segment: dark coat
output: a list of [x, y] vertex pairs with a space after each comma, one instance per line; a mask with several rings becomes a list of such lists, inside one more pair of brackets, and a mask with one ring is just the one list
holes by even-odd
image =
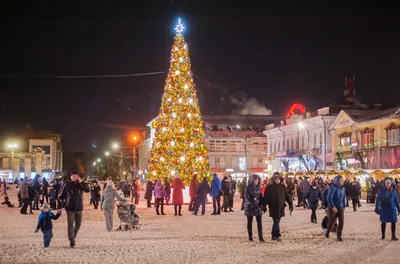
[[90, 194], [91, 192], [91, 197], [93, 201], [99, 201], [101, 196], [100, 193], [100, 189], [101, 189], [99, 185], [94, 185], [91, 187]]
[[399, 201], [396, 191], [392, 189], [391, 187], [389, 191], [386, 187], [380, 190], [376, 201], [376, 207], [375, 211], [380, 213], [380, 221], [383, 223], [389, 223], [397, 222], [398, 220], [398, 212], [400, 212], [400, 208]]
[[149, 200], [153, 199], [152, 198], [153, 188], [153, 183], [152, 181], [148, 181], [146, 185], [146, 189], [144, 199]]
[[42, 187], [43, 193], [47, 194], [48, 193], [48, 189], [50, 185], [49, 184], [47, 181], [48, 180], [43, 180], [42, 185], [43, 183]]
[[34, 189], [33, 185], [28, 185], [28, 193], [29, 197], [27, 198], [31, 201], [34, 201], [36, 195], [36, 191]]
[[348, 196], [352, 198], [358, 198], [361, 190], [361, 186], [359, 182], [351, 182], [349, 183], [348, 183], [347, 187], [346, 187], [348, 191]]
[[168, 180], [165, 180], [164, 185], [167, 198], [169, 195], [170, 197], [171, 192], [171, 188], [170, 184]]
[[292, 210], [293, 208], [293, 204], [292, 200], [287, 191], [286, 187], [282, 184], [278, 184], [274, 183], [274, 180], [272, 176], [271, 181], [272, 183], [267, 186], [265, 196], [265, 201], [264, 203], [269, 206], [269, 211], [270, 217], [278, 218], [280, 217], [284, 217], [285, 215], [285, 211], [286, 203], [288, 204], [290, 209]]
[[207, 199], [207, 195], [211, 192], [211, 189], [208, 183], [207, 179], [203, 179], [203, 181], [199, 184], [197, 185], [196, 196], [200, 199]]
[[35, 191], [37, 192], [41, 192], [41, 185], [38, 178], [41, 176], [37, 175], [36, 175], [33, 181], [33, 186]]
[[55, 182], [53, 185], [53, 188], [55, 191], [57, 197], [61, 188], [61, 183], [59, 182]]
[[295, 187], [295, 186], [292, 180], [290, 178], [287, 183], [287, 189], [289, 194], [292, 195], [294, 193]]
[[245, 190], [244, 214], [247, 216], [261, 216], [262, 214], [263, 199], [262, 195], [262, 191], [260, 185], [260, 180], [259, 180], [258, 184], [259, 185], [254, 185], [254, 179], [258, 178], [259, 179], [260, 179], [257, 175], [252, 175], [249, 181]]
[[64, 199], [66, 200], [65, 205], [65, 209], [68, 211], [78, 212], [83, 210], [83, 192], [89, 193], [90, 189], [88, 184], [84, 182], [78, 183], [80, 182], [66, 182], [62, 187], [60, 191], [59, 198], [60, 200]]
[[233, 187], [231, 182], [227, 177], [223, 179], [222, 184], [222, 190], [224, 194], [224, 196], [227, 195], [232, 195], [233, 193]]
[[305, 194], [305, 195], [304, 199], [307, 199], [309, 204], [310, 208], [317, 208], [319, 200], [323, 201], [322, 200], [322, 195], [321, 191], [317, 188], [318, 189], [310, 188], [309, 192]]
[[248, 181], [244, 180], [243, 181], [240, 185], [240, 199], [245, 199], [245, 191], [247, 186], [247, 182]]
[[197, 176], [195, 173], [192, 177], [192, 178], [189, 189], [189, 195], [191, 198], [195, 198], [196, 196], [196, 192], [198, 183]]

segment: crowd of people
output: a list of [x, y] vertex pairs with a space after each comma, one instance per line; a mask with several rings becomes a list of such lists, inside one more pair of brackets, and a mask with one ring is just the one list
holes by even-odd
[[[187, 209], [197, 216], [201, 208], [201, 215], [205, 214], [208, 197], [212, 197], [213, 216], [232, 212], [236, 190], [238, 189], [242, 202], [241, 208], [247, 218], [248, 241], [253, 241], [253, 219], [256, 219], [259, 242], [265, 242], [263, 235], [262, 216], [268, 211], [273, 221], [271, 235], [273, 241], [281, 241], [280, 221], [285, 215], [287, 206], [291, 215], [294, 208], [294, 202], [297, 198], [297, 207], [311, 210], [311, 223], [318, 224], [316, 210], [325, 209], [325, 216], [321, 223], [322, 231], [327, 239], [331, 232], [336, 232], [337, 241], [343, 241], [342, 236], [344, 221], [344, 211], [351, 201], [354, 212], [361, 206], [360, 198], [362, 189], [360, 181], [356, 178], [346, 179], [340, 175], [331, 179], [300, 177], [284, 177], [279, 173], [274, 173], [272, 177], [262, 180], [256, 173], [250, 177], [249, 182], [245, 177], [241, 182], [237, 182], [229, 175], [220, 180], [216, 173], [212, 177], [211, 183], [206, 176], [200, 182], [197, 174], [193, 174], [189, 189], [190, 202]], [[68, 235], [71, 248], [76, 246], [76, 238], [82, 222], [83, 200], [83, 192], [90, 193], [90, 203], [96, 209], [100, 208], [104, 216], [106, 231], [113, 231], [113, 217], [116, 200], [126, 202], [130, 197], [132, 203], [138, 204], [142, 187], [140, 181], [136, 179], [132, 182], [121, 182], [118, 189], [110, 179], [105, 181], [102, 189], [95, 179], [90, 184], [82, 180], [77, 171], [72, 170], [68, 181], [56, 180], [50, 183], [38, 174], [32, 179], [28, 178], [22, 179], [17, 186], [19, 190], [18, 195], [20, 214], [27, 214], [32, 214], [41, 207], [35, 232], [42, 231], [44, 247], [49, 247], [52, 236], [52, 220], [58, 219], [62, 214], [62, 209], [66, 210]], [[375, 212], [380, 216], [382, 239], [386, 237], [386, 224], [391, 223], [392, 240], [397, 240], [396, 233], [396, 225], [400, 211], [399, 199], [400, 185], [397, 179], [387, 178], [379, 182], [370, 177], [366, 182], [367, 202], [375, 203]], [[164, 206], [172, 204], [174, 208], [174, 216], [182, 216], [183, 192], [186, 188], [179, 176], [175, 177], [171, 184], [168, 179], [149, 180], [146, 185], [144, 198], [147, 202], [148, 209], [154, 205], [157, 215], [165, 215]], [[4, 184], [4, 204], [9, 207], [13, 206], [6, 194], [8, 185]], [[119, 195], [118, 190], [122, 191], [123, 197]], [[50, 210], [58, 210], [56, 215]]]

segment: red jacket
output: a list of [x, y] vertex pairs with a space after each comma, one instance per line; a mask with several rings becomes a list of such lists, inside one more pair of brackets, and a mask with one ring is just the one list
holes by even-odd
[[191, 183], [190, 185], [189, 194], [191, 198], [195, 198], [197, 196], [196, 194], [198, 182], [197, 179], [197, 174], [194, 174], [192, 177]]
[[180, 178], [175, 178], [171, 186], [173, 189], [172, 200], [172, 204], [176, 205], [180, 205], [183, 204], [183, 191], [185, 188], [185, 187]]

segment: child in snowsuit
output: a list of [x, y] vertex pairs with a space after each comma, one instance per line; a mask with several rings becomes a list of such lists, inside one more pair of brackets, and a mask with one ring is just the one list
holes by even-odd
[[62, 212], [60, 209], [55, 216], [50, 210], [50, 208], [49, 204], [45, 203], [44, 203], [40, 214], [38, 218], [38, 224], [36, 229], [35, 232], [36, 234], [41, 228], [41, 230], [43, 234], [43, 240], [44, 246], [45, 248], [49, 246], [52, 238], [53, 237], [52, 228], [52, 220], [56, 220], [61, 216]]
[[14, 207], [14, 204], [13, 206], [9, 200], [9, 197], [7, 195], [4, 197], [4, 201], [0, 204], [4, 204], [7, 205], [9, 207]]
[[318, 188], [318, 186], [317, 182], [313, 181], [312, 184], [312, 186], [306, 194], [305, 193], [304, 199], [307, 200], [308, 200], [309, 206], [309, 207], [312, 211], [311, 218], [311, 223], [317, 224], [317, 220], [316, 211], [318, 207], [318, 204], [321, 199], [322, 202], [322, 196], [321, 192]]

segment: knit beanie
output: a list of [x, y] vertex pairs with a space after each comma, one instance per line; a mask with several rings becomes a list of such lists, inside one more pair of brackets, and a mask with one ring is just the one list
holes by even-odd
[[41, 209], [43, 212], [45, 208], [51, 209], [50, 208], [50, 207], [48, 203], [44, 202], [44, 203]]

